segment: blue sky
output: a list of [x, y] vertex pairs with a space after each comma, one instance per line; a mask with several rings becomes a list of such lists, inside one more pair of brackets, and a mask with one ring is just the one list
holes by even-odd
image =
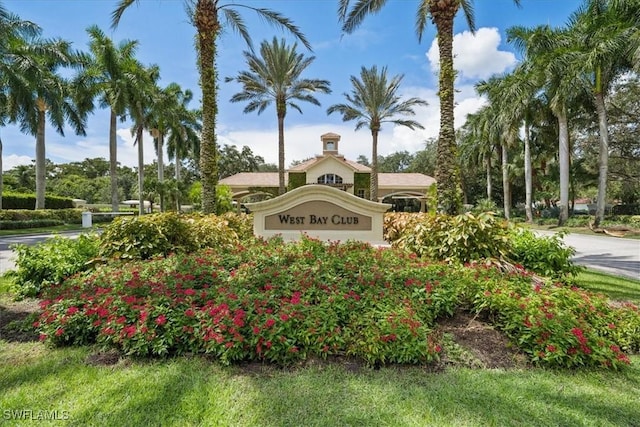
[[[422, 149], [425, 140], [438, 135], [439, 115], [437, 92], [438, 61], [434, 27], [429, 25], [419, 44], [413, 27], [418, 0], [390, 0], [379, 14], [368, 17], [354, 34], [342, 34], [337, 19], [337, 0], [245, 0], [239, 3], [279, 11], [297, 24], [313, 46], [312, 53], [299, 44], [299, 51], [316, 58], [304, 77], [325, 79], [331, 82], [332, 94], [316, 96], [322, 105], [301, 104], [303, 114], [290, 110], [285, 121], [285, 146], [286, 164], [320, 154], [320, 135], [327, 132], [341, 134], [340, 150], [347, 158], [354, 159], [361, 154], [371, 157], [371, 135], [366, 128], [355, 133], [353, 122], [342, 122], [340, 115], [326, 116], [326, 108], [332, 104], [344, 102], [344, 93], [350, 91], [350, 75], [358, 75], [362, 66], [387, 66], [390, 75], [404, 74], [401, 92], [406, 96], [417, 96], [426, 100], [430, 105], [417, 109], [415, 118], [426, 128], [418, 131], [386, 125], [380, 136], [378, 153], [383, 155], [402, 150], [413, 152]], [[138, 59], [146, 65], [156, 64], [160, 67], [162, 87], [174, 82], [194, 92], [193, 109], [199, 106], [200, 92], [194, 47], [195, 28], [188, 22], [184, 6], [186, 0], [143, 0], [129, 7], [116, 30], [110, 28], [111, 13], [117, 4], [116, 0], [0, 0], [6, 9], [41, 26], [45, 37], [59, 37], [73, 42], [76, 49], [88, 50], [87, 27], [95, 23], [117, 43], [124, 39], [139, 40]], [[513, 48], [506, 41], [505, 30], [513, 25], [533, 26], [544, 24], [562, 26], [572, 12], [580, 6], [582, 0], [522, 0], [520, 9], [510, 0], [474, 0], [477, 32], [472, 35], [461, 15], [456, 21], [454, 46], [455, 66], [458, 71], [456, 102], [456, 128], [464, 123], [466, 115], [477, 110], [485, 102], [474, 93], [473, 84], [479, 80], [513, 69], [519, 59]], [[246, 67], [242, 53], [247, 47], [238, 35], [227, 30], [219, 40], [217, 64], [220, 77], [218, 133], [218, 143], [249, 147], [268, 162], [277, 164], [277, 124], [274, 108], [267, 109], [260, 115], [243, 113], [244, 105], [229, 103], [231, 96], [242, 89], [235, 83], [224, 83], [224, 77], [233, 76]], [[108, 111], [98, 109], [89, 119], [86, 137], [77, 137], [69, 127], [62, 137], [48, 126], [46, 132], [46, 156], [57, 164], [97, 157], [108, 159]], [[18, 164], [28, 164], [35, 156], [35, 138], [10, 126], [1, 129], [4, 169], [8, 170]], [[291, 37], [261, 20], [250, 10], [240, 8], [256, 47], [262, 40], [283, 37], [293, 43]], [[122, 164], [133, 167], [137, 164], [137, 154], [127, 123], [120, 123], [117, 157]], [[145, 163], [153, 162], [154, 154], [149, 136], [145, 141]]]

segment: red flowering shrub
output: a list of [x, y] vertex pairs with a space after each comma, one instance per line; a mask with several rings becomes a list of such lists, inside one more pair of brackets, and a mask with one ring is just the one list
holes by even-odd
[[[226, 364], [242, 360], [265, 360], [280, 364], [288, 364], [312, 355], [323, 356], [346, 354], [362, 357], [369, 364], [427, 362], [436, 359], [441, 348], [431, 330], [438, 316], [452, 313], [458, 301], [459, 285], [466, 273], [441, 264], [430, 265], [390, 249], [377, 249], [361, 243], [329, 244], [310, 239], [286, 245], [277, 239], [257, 242], [250, 247], [238, 246], [223, 253], [210, 250], [155, 259], [100, 267], [90, 274], [71, 278], [41, 296], [51, 301], [45, 304], [37, 326], [44, 339], [53, 344], [83, 344], [94, 341], [121, 349], [129, 355], [159, 355], [206, 352]], [[365, 318], [377, 323], [364, 324]]]
[[206, 353], [226, 364], [247, 360], [267, 361], [284, 365], [312, 356], [349, 355], [359, 357], [370, 365], [393, 363], [426, 363], [438, 359], [441, 349], [440, 336], [433, 331], [438, 317], [452, 314], [457, 306], [464, 304], [492, 313], [497, 325], [535, 362], [555, 366], [600, 366], [617, 368], [629, 363], [625, 351], [637, 350], [640, 343], [638, 307], [611, 308], [603, 297], [562, 285], [532, 287], [529, 273], [523, 270], [505, 274], [488, 267], [463, 268], [442, 264], [429, 264], [416, 257], [394, 249], [377, 249], [361, 243], [327, 244], [311, 238], [287, 245], [276, 238], [222, 251], [207, 250], [142, 261], [99, 266], [95, 271], [76, 276], [46, 290], [42, 296], [42, 312], [36, 324], [43, 340], [56, 345], [97, 342], [132, 355], [169, 355], [191, 353]]
[[629, 363], [629, 358], [621, 351], [637, 349], [640, 342], [638, 331], [640, 315], [633, 306], [622, 309], [611, 307], [604, 296], [558, 283], [551, 285], [533, 287], [525, 275], [512, 274], [508, 281], [501, 275], [488, 270], [475, 282], [473, 298], [476, 310], [487, 310], [495, 316], [497, 325], [535, 362], [546, 365], [567, 367], [588, 366], [597, 366], [618, 368]]

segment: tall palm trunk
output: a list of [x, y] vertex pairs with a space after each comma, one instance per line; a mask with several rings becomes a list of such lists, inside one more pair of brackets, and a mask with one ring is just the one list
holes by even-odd
[[562, 105], [556, 113], [559, 129], [559, 146], [560, 190], [560, 203], [559, 225], [561, 226], [565, 224], [568, 218], [569, 188], [569, 141], [568, 122], [566, 110], [566, 106]]
[[530, 126], [528, 122], [525, 122], [524, 137], [524, 160], [525, 182], [525, 208], [526, 220], [529, 224], [533, 222], [532, 205], [532, 166], [530, 142]]
[[491, 201], [492, 195], [492, 185], [491, 168], [492, 164], [491, 163], [491, 158], [490, 153], [486, 160], [485, 165], [486, 163], [486, 183], [487, 199]]
[[378, 159], [377, 150], [379, 129], [371, 129], [372, 137], [372, 159], [371, 164], [370, 187], [370, 200], [376, 202], [378, 201]]
[[503, 206], [504, 210], [504, 215], [506, 219], [510, 219], [511, 195], [510, 183], [509, 179], [508, 160], [508, 154], [507, 143], [506, 141], [501, 144], [502, 154], [502, 168], [503, 190], [503, 194], [504, 202]]
[[176, 149], [175, 156], [175, 175], [176, 185], [178, 189], [176, 195], [176, 208], [177, 212], [181, 212], [181, 193], [180, 189], [181, 167], [181, 161], [179, 155], [179, 151], [180, 150]]
[[596, 213], [594, 224], [597, 228], [604, 219], [606, 202], [607, 179], [608, 169], [608, 148], [609, 144], [608, 140], [607, 119], [603, 93], [598, 91], [595, 95], [595, 101], [598, 118], [600, 138], [598, 167], [599, 171], [597, 200]]
[[138, 176], [139, 198], [139, 215], [141, 216], [145, 214], [144, 199], [143, 187], [144, 179], [144, 164], [143, 141], [143, 129], [140, 125], [136, 132], [137, 134], [136, 139], [138, 146]]
[[165, 188], [163, 187], [164, 181], [164, 160], [163, 151], [164, 139], [164, 135], [162, 131], [158, 131], [156, 144], [157, 150], [158, 176], [158, 180], [160, 187], [160, 208], [161, 212], [165, 212]]
[[2, 205], [3, 187], [3, 164], [2, 160], [3, 150], [2, 141], [0, 137], [0, 210], [2, 209]]
[[45, 144], [45, 114], [47, 108], [45, 102], [41, 99], [37, 99], [38, 116], [38, 120], [36, 136], [36, 198], [35, 209], [45, 209], [45, 187], [46, 167]]
[[217, 92], [217, 76], [214, 62], [216, 53], [216, 40], [220, 27], [217, 14], [216, 1], [208, 0], [198, 0], [195, 9], [195, 22], [198, 33], [198, 45], [200, 76], [200, 85], [202, 89], [202, 139], [200, 149], [200, 170], [202, 186], [202, 209], [205, 214], [216, 213], [216, 187], [218, 180], [218, 154], [215, 131], [217, 108], [216, 100]]
[[440, 110], [440, 127], [437, 151], [436, 179], [438, 203], [445, 213], [453, 215], [459, 214], [461, 210], [460, 174], [457, 159], [454, 124], [454, 81], [455, 75], [453, 65], [453, 22], [459, 6], [459, 0], [431, 0], [430, 7], [432, 18], [437, 30], [440, 59], [439, 88]]
[[284, 194], [286, 190], [285, 185], [285, 155], [284, 132], [284, 121], [286, 113], [284, 100], [278, 100], [277, 103], [278, 138], [278, 166], [279, 188], [278, 194], [280, 195]]
[[111, 201], [112, 206], [111, 208], [113, 212], [117, 212], [119, 209], [119, 198], [117, 174], [117, 136], [116, 132], [117, 126], [117, 117], [112, 108], [110, 115], [109, 145], [110, 171]]

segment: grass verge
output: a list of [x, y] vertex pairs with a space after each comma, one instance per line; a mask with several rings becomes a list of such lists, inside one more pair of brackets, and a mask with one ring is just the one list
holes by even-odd
[[[639, 358], [635, 357], [633, 366], [622, 372], [594, 371], [559, 371], [540, 369], [504, 371], [457, 368], [438, 373], [428, 372], [418, 367], [351, 370], [339, 364], [319, 365], [287, 370], [259, 366], [221, 367], [200, 357], [153, 361], [121, 361], [111, 366], [91, 366], [85, 362], [92, 349], [86, 347], [50, 350], [38, 343], [8, 343], [0, 341], [0, 416], [9, 417], [26, 410], [35, 415], [54, 414], [73, 425], [130, 426], [143, 425], [299, 426], [302, 422], [307, 426], [359, 425], [382, 426], [579, 425], [619, 426], [634, 425], [640, 417], [640, 379]], [[50, 420], [42, 425], [61, 423]]]
[[636, 303], [640, 303], [640, 281], [612, 275], [593, 270], [586, 270], [579, 274], [576, 281], [580, 287], [593, 292], [603, 293], [613, 300], [620, 300], [631, 301]]

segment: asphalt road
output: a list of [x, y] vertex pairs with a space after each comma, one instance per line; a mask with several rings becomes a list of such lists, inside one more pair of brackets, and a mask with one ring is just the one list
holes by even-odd
[[[613, 274], [640, 280], [640, 240], [629, 239], [601, 236], [574, 234], [569, 234], [562, 237], [565, 244], [572, 247], [576, 250], [573, 260], [578, 264]], [[9, 247], [14, 244], [25, 244], [29, 245], [41, 242], [54, 235], [29, 235], [25, 236], [0, 237], [0, 274], [15, 268], [14, 260], [16, 255]], [[60, 233], [60, 235], [71, 238], [77, 237], [82, 231]], [[554, 233], [547, 231], [536, 231], [542, 235], [549, 235]]]
[[[640, 240], [636, 239], [629, 239], [595, 235], [572, 234], [568, 234], [563, 237], [563, 242], [568, 246], [573, 247], [576, 251], [573, 259], [576, 264], [583, 265], [598, 270], [613, 274], [640, 280]], [[540, 234], [545, 235], [550, 235], [554, 232], [544, 231], [535, 231]]]
[[[32, 245], [43, 241], [54, 236], [54, 234], [39, 234], [37, 235], [11, 236], [9, 237], [0, 237], [0, 275], [7, 271], [15, 268], [15, 253], [11, 250], [11, 246], [15, 244], [21, 244]], [[71, 232], [63, 232], [55, 234], [65, 237], [71, 238], [75, 238], [82, 234], [82, 231], [75, 231]]]

